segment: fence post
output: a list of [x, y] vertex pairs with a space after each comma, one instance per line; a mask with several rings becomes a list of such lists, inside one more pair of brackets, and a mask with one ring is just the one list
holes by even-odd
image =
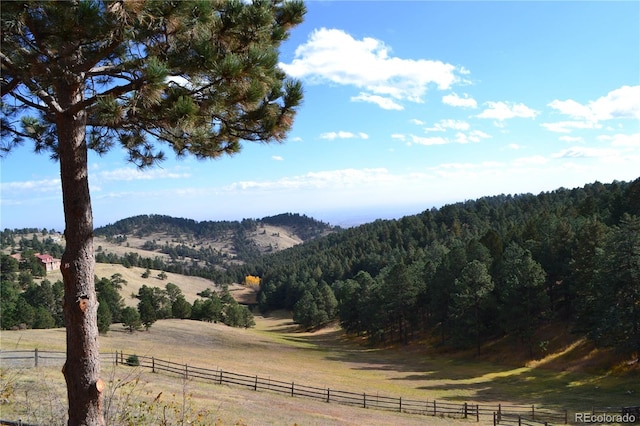
[[433, 412], [434, 414], [432, 415], [436, 416], [437, 414], [436, 404], [436, 400], [434, 400], [433, 403]]
[[496, 412], [494, 410], [493, 415], [493, 425], [496, 426], [497, 424]]
[[35, 366], [37, 369], [38, 365], [38, 348], [35, 348], [34, 353]]
[[535, 407], [532, 403], [532, 420], [535, 420]]
[[476, 421], [479, 422], [479, 404], [476, 404]]
[[254, 390], [255, 391], [257, 391], [258, 378], [257, 374], [255, 377]]
[[189, 365], [185, 364], [185, 379], [188, 379], [188, 366]]
[[363, 393], [363, 408], [367, 408], [366, 403], [366, 393]]
[[152, 373], [155, 373], [155, 359], [156, 358], [152, 357]]
[[326, 402], [329, 403], [330, 401], [330, 390], [331, 389], [327, 388], [327, 397]]
[[116, 349], [115, 356], [115, 364], [117, 367], [118, 363], [118, 353]]
[[400, 397], [399, 400], [399, 412], [402, 413], [402, 397]]
[[518, 426], [521, 426], [522, 424], [521, 419], [521, 415], [518, 415]]
[[565, 409], [564, 412], [565, 416], [564, 417], [564, 424], [568, 424], [568, 410]]
[[218, 371], [220, 372], [219, 379], [219, 384], [222, 384], [223, 372], [223, 370], [221, 369]]
[[291, 395], [293, 398], [294, 394], [294, 382], [292, 382], [291, 389]]
[[497, 414], [498, 424], [501, 420], [501, 404], [499, 404], [498, 407], [498, 412]]

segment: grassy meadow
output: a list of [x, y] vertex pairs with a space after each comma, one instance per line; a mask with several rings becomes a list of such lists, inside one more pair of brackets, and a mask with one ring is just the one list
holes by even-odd
[[[577, 344], [525, 366], [495, 360], [460, 356], [453, 357], [426, 350], [420, 345], [380, 348], [372, 348], [344, 335], [338, 327], [331, 327], [315, 332], [300, 332], [287, 314], [277, 313], [268, 317], [256, 316], [256, 328], [247, 330], [232, 328], [223, 325], [186, 320], [164, 320], [156, 322], [149, 331], [128, 333], [118, 324], [113, 325], [108, 335], [100, 337], [101, 352], [122, 351], [184, 364], [294, 382], [310, 386], [420, 400], [444, 400], [485, 404], [534, 404], [538, 407], [582, 412], [592, 407], [637, 405], [640, 386], [637, 370], [617, 374], [610, 371], [585, 373], [562, 367], [576, 364], [576, 360], [592, 352]], [[113, 417], [120, 412], [117, 423], [133, 418], [133, 423], [161, 424], [168, 411], [201, 424], [409, 424], [449, 424], [452, 420], [354, 408], [283, 395], [181, 379], [126, 366], [103, 365], [103, 379], [108, 382], [107, 395]], [[3, 367], [1, 388], [6, 403], [0, 405], [1, 417], [7, 419], [38, 420], [34, 410], [39, 409], [40, 420], [64, 416], [65, 396], [64, 381], [59, 368], [51, 368], [7, 369]], [[41, 330], [2, 331], [1, 350], [65, 350], [65, 329]]]

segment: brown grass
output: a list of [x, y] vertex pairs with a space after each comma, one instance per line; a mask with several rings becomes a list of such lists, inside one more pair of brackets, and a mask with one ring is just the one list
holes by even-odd
[[[640, 387], [637, 371], [628, 371], [624, 374], [590, 374], [545, 368], [545, 361], [528, 365], [519, 365], [435, 354], [427, 347], [418, 345], [389, 348], [371, 348], [346, 337], [338, 327], [331, 327], [312, 333], [298, 331], [287, 313], [266, 317], [257, 316], [257, 327], [249, 330], [230, 328], [223, 325], [183, 320], [165, 320], [156, 322], [148, 332], [129, 333], [115, 323], [109, 335], [100, 337], [101, 351], [122, 351], [200, 367], [223, 370], [324, 388], [421, 400], [443, 400], [489, 404], [534, 404], [539, 407], [576, 411], [587, 410], [594, 406], [636, 405]], [[200, 384], [188, 382], [200, 406], [213, 407], [226, 421], [235, 422], [241, 419], [249, 424], [291, 424], [295, 421], [304, 424], [361, 424], [362, 416], [374, 416], [366, 421], [373, 424], [411, 424], [413, 416], [395, 417], [393, 413], [373, 412], [273, 394]], [[64, 350], [64, 329], [2, 332], [2, 349], [32, 348]], [[179, 392], [179, 379], [144, 373], [143, 380], [151, 398], [161, 391], [166, 395]], [[434, 421], [419, 416], [418, 421]], [[559, 352], [559, 357], [570, 356]]]
[[[141, 286], [156, 287], [164, 288], [167, 283], [172, 283], [177, 285], [182, 291], [187, 301], [191, 303], [198, 298], [197, 293], [209, 288], [214, 289], [216, 284], [212, 281], [204, 278], [188, 276], [166, 272], [167, 277], [164, 281], [158, 278], [160, 271], [152, 270], [149, 278], [142, 278], [142, 274], [146, 271], [144, 268], [135, 267], [127, 268], [121, 265], [96, 263], [95, 274], [99, 279], [104, 277], [109, 278], [116, 273], [120, 273], [127, 283], [120, 292], [127, 306], [137, 307], [138, 299], [132, 298], [131, 294], [137, 294]], [[52, 282], [63, 279], [60, 271], [54, 271], [47, 274], [47, 279]], [[242, 286], [230, 286], [230, 290], [242, 288]]]
[[[406, 387], [384, 382], [384, 369], [378, 372], [375, 364], [362, 365], [342, 362], [333, 356], [340, 357], [330, 346], [323, 347], [308, 338], [328, 341], [338, 330], [332, 329], [313, 334], [296, 332], [289, 318], [283, 315], [269, 318], [258, 317], [258, 326], [255, 330], [234, 329], [223, 325], [183, 320], [158, 321], [148, 332], [127, 333], [116, 324], [108, 335], [100, 337], [101, 352], [120, 350], [142, 356], [151, 356], [170, 361], [241, 373], [253, 374], [315, 386], [358, 391], [378, 392], [387, 395], [393, 390], [405, 390], [398, 395], [407, 396]], [[308, 424], [327, 425], [450, 424], [451, 420], [353, 408], [265, 392], [256, 392], [235, 387], [213, 385], [194, 381], [187, 381], [186, 391], [193, 406], [208, 410], [209, 418], [220, 419], [221, 424]], [[2, 336], [2, 350], [39, 348], [64, 351], [64, 329], [4, 332]], [[184, 385], [179, 378], [139, 371], [138, 399], [152, 400], [161, 391], [163, 395], [162, 402], [181, 401]], [[21, 386], [33, 386], [42, 370], [46, 370], [48, 387], [40, 391], [57, 395], [56, 400], [64, 400], [64, 382], [58, 369], [30, 369], [21, 377], [30, 382]], [[110, 385], [117, 383], [133, 368], [119, 365]], [[362, 350], [343, 340], [337, 345], [345, 349]], [[114, 366], [103, 365], [103, 377], [109, 375]], [[17, 392], [15, 398], [22, 402], [18, 405], [24, 408], [27, 402]], [[416, 392], [424, 397], [425, 392]], [[17, 411], [5, 411], [9, 414]]]

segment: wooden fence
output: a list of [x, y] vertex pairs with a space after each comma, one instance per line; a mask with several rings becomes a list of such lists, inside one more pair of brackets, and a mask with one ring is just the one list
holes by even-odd
[[533, 426], [538, 425], [561, 424], [568, 424], [569, 419], [567, 410], [561, 411], [548, 410], [537, 408], [533, 405], [528, 406], [520, 405], [512, 405], [498, 404], [498, 408], [491, 413], [489, 413], [481, 407], [481, 414], [485, 414], [492, 415], [494, 425], [528, 425]]
[[[141, 367], [150, 369], [154, 374], [159, 372], [176, 375], [188, 379], [198, 379], [219, 384], [235, 385], [258, 391], [267, 391], [279, 393], [294, 397], [302, 397], [314, 399], [330, 403], [335, 403], [357, 407], [424, 415], [443, 416], [478, 419], [480, 410], [478, 404], [456, 403], [444, 401], [423, 401], [385, 396], [370, 392], [357, 393], [337, 389], [313, 387], [292, 381], [288, 382], [261, 377], [257, 375], [248, 375], [217, 369], [217, 370], [176, 363], [158, 359], [154, 357], [137, 356], [137, 363]], [[128, 364], [128, 360], [133, 355], [120, 352], [115, 357], [116, 364]]]
[[[369, 409], [375, 409], [420, 415], [440, 416], [462, 418], [479, 421], [481, 416], [486, 420], [493, 418], [494, 424], [513, 425], [568, 424], [568, 411], [543, 410], [532, 405], [515, 405], [460, 403], [438, 400], [418, 400], [380, 395], [375, 392], [364, 392], [360, 393], [336, 389], [315, 387], [289, 381], [284, 381], [216, 369], [205, 368], [163, 360], [152, 357], [126, 354], [121, 351], [114, 353], [101, 353], [102, 363], [112, 363], [124, 365], [136, 364], [153, 372], [173, 375], [189, 379], [207, 381], [211, 383], [241, 386], [256, 391], [266, 391], [279, 393], [293, 397], [301, 397], [314, 399], [328, 403], [334, 403]], [[19, 367], [62, 366], [66, 356], [64, 352], [35, 351], [0, 351], [0, 367]]]

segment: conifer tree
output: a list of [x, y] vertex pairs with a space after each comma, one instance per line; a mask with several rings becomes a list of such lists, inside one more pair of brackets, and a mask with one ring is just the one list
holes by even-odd
[[26, 1], [4, 2], [1, 9], [1, 83], [2, 106], [0, 151], [4, 155], [26, 140], [34, 141], [35, 152], [47, 152], [60, 164], [66, 245], [61, 267], [65, 286], [65, 315], [67, 331], [67, 358], [64, 369], [69, 401], [69, 424], [104, 425], [97, 327], [97, 303], [94, 281], [93, 221], [89, 187], [87, 160], [88, 150], [103, 154], [119, 144], [125, 151], [129, 160], [141, 167], [153, 166], [164, 158], [163, 145], [180, 156], [189, 154], [205, 159], [239, 152], [242, 141], [284, 141], [302, 97], [301, 83], [288, 79], [278, 65], [278, 49], [292, 27], [302, 21], [306, 9], [300, 1], [256, 0], [250, 3], [237, 0], [187, 1], [134, 1], [76, 0], [68, 2]]

